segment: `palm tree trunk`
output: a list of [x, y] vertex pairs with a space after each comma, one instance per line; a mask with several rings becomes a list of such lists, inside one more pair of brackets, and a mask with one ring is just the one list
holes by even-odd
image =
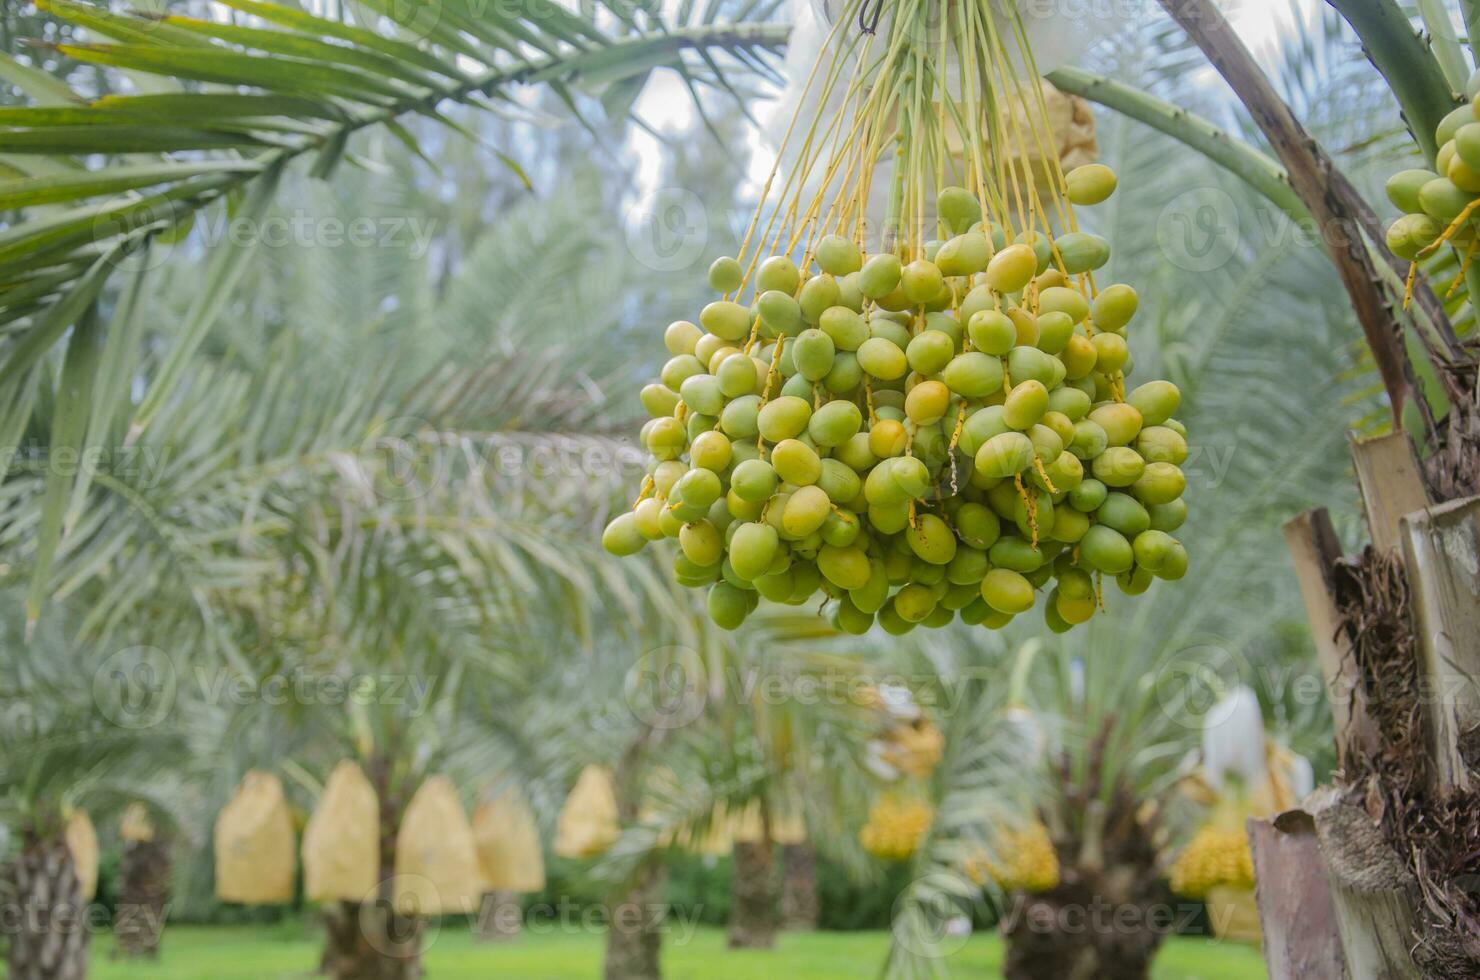
[[380, 889], [374, 904], [345, 901], [325, 912], [326, 943], [319, 971], [335, 980], [420, 980], [423, 974], [421, 955], [423, 924], [420, 917], [403, 915], [395, 911], [393, 900], [396, 841], [404, 805], [403, 797], [390, 784], [391, 763], [385, 755], [369, 761], [370, 777], [375, 784], [380, 802]]
[[[661, 852], [655, 852], [644, 858], [623, 890], [609, 898], [607, 943], [603, 980], [661, 980], [660, 958], [662, 934], [657, 925], [666, 875]], [[641, 779], [644, 752], [659, 732], [646, 727], [627, 747], [618, 761], [614, 772], [619, 815], [624, 824], [638, 820], [642, 800]]]
[[[652, 926], [654, 909], [658, 908], [665, 876], [661, 855], [653, 855], [643, 861], [625, 891], [613, 897], [610, 904], [604, 974], [604, 980], [661, 980], [660, 954], [661, 948], [661, 933]], [[634, 920], [631, 913], [623, 914], [622, 909], [635, 908], [638, 912]]]
[[[1153, 960], [1165, 937], [1165, 923], [1155, 917], [1169, 907], [1169, 897], [1156, 882], [1156, 869], [1135, 863], [1108, 868], [1102, 875], [1087, 876], [1045, 894], [1014, 893], [1001, 927], [1007, 944], [1003, 975], [1008, 980], [1148, 980]], [[1099, 889], [1112, 880], [1131, 886], [1129, 894], [1117, 888], [1108, 894]]]
[[491, 942], [504, 942], [517, 939], [522, 931], [522, 913], [518, 892], [496, 890], [484, 894], [475, 930], [477, 940]]
[[40, 836], [27, 832], [23, 837], [22, 850], [10, 866], [7, 876], [8, 903], [16, 914], [6, 916], [3, 926], [9, 942], [8, 963], [10, 980], [84, 980], [88, 964], [87, 916], [81, 897], [81, 887], [71, 854], [62, 835]]
[[377, 902], [374, 906], [342, 901], [337, 908], [326, 912], [326, 946], [320, 972], [336, 980], [418, 980], [422, 977], [421, 952], [421, 921], [416, 917], [403, 916], [393, 912], [388, 902]]
[[171, 871], [171, 854], [168, 842], [163, 840], [128, 841], [122, 858], [120, 897], [114, 927], [115, 942], [113, 955], [123, 958], [157, 958], [168, 903]]
[[1003, 973], [1007, 980], [1148, 980], [1154, 956], [1177, 923], [1173, 898], [1159, 870], [1155, 808], [1145, 809], [1133, 790], [1122, 784], [1110, 795], [1108, 805], [1099, 795], [1113, 722], [1108, 720], [1090, 751], [1089, 766], [1083, 784], [1072, 779], [1068, 756], [1059, 761], [1068, 810], [1081, 816], [1070, 830], [1067, 821], [1048, 819], [1058, 863], [1058, 884], [1041, 894], [1014, 893], [999, 925], [1007, 945]]
[[819, 909], [817, 889], [817, 860], [815, 848], [809, 843], [783, 845], [783, 887], [781, 903], [782, 929], [794, 931], [814, 931], [818, 926]]
[[757, 841], [736, 841], [733, 847], [734, 870], [728, 944], [731, 949], [769, 949], [774, 947], [777, 933], [780, 884], [776, 873], [773, 845], [768, 839]]

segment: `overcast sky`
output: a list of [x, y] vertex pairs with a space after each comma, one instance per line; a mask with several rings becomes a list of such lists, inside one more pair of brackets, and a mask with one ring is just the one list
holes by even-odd
[[[1312, 17], [1320, 0], [1219, 0], [1219, 4], [1246, 43], [1262, 62], [1271, 63], [1281, 37], [1295, 30], [1296, 19]], [[691, 98], [682, 80], [674, 72], [656, 72], [635, 105], [638, 115], [659, 131], [676, 134], [689, 132], [696, 124]], [[633, 127], [629, 145], [641, 162], [639, 186], [633, 190], [640, 199], [655, 190], [662, 169], [663, 147], [654, 137]], [[751, 138], [752, 157], [749, 168], [752, 180], [759, 184], [771, 167], [773, 158], [756, 133]], [[1221, 84], [1212, 68], [1207, 67], [1204, 78], [1194, 80], [1210, 84]], [[763, 120], [772, 106], [757, 110]], [[1092, 62], [1081, 66], [1093, 71]]]

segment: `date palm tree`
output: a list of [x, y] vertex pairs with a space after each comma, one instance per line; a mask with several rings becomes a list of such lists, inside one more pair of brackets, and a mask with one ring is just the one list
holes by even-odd
[[[383, 798], [404, 803], [428, 773], [448, 770], [470, 796], [499, 774], [516, 780], [547, 815], [559, 809], [556, 785], [578, 765], [575, 739], [611, 707], [581, 661], [612, 663], [618, 677], [645, 648], [684, 639], [694, 608], [652, 569], [617, 568], [596, 544], [603, 515], [632, 474], [629, 453], [613, 434], [632, 414], [606, 393], [633, 371], [592, 342], [617, 331], [619, 313], [650, 288], [650, 271], [588, 221], [601, 189], [589, 179], [551, 205], [531, 198], [519, 206], [549, 246], [536, 252], [495, 235], [480, 239], [437, 299], [415, 287], [415, 263], [404, 247], [374, 257], [387, 272], [355, 286], [364, 255], [309, 246], [267, 256], [261, 284], [246, 278], [230, 308], [264, 318], [261, 338], [207, 335], [176, 394], [124, 453], [104, 457], [90, 470], [77, 522], [53, 569], [62, 594], [88, 610], [73, 625], [108, 650], [143, 632], [178, 686], [163, 718], [189, 731], [191, 781], [200, 788], [206, 825], [248, 767], [282, 768], [297, 798], [311, 806], [316, 782], [344, 756], [384, 775]], [[429, 685], [433, 712], [408, 715], [404, 700], [352, 716], [332, 704], [232, 704], [220, 694], [240, 681], [249, 690], [296, 673], [418, 680]], [[9, 473], [5, 526], [33, 528], [46, 505], [50, 452], [37, 450]], [[415, 975], [416, 956], [389, 959], [361, 941], [358, 916], [331, 933], [332, 961], [344, 975]], [[140, 298], [139, 316], [168, 318], [184, 282]], [[331, 301], [301, 286], [316, 275], [345, 289]], [[570, 723], [578, 704], [597, 697], [589, 726]], [[399, 808], [391, 805], [382, 836], [393, 842]], [[532, 338], [529, 324], [562, 324]], [[24, 536], [11, 544], [21, 555], [34, 544]], [[113, 391], [125, 414], [133, 394]], [[15, 656], [28, 655], [18, 627]], [[530, 275], [531, 253], [545, 272]]]
[[[187, 368], [224, 308], [259, 235], [230, 234], [212, 250], [200, 285], [139, 400], [124, 407], [117, 394], [129, 388], [145, 328], [133, 317], [156, 243], [186, 234], [194, 217], [227, 206], [231, 229], [258, 229], [286, 176], [299, 167], [326, 179], [344, 163], [364, 163], [356, 148], [359, 134], [382, 130], [422, 153], [406, 122], [419, 116], [450, 124], [447, 106], [510, 99], [521, 86], [542, 85], [575, 111], [592, 95], [615, 117], [625, 117], [645, 78], [656, 68], [673, 68], [696, 94], [700, 85], [735, 92], [723, 64], [761, 69], [785, 35], [764, 23], [715, 23], [709, 14], [689, 6], [672, 22], [664, 12], [612, 4], [576, 14], [553, 2], [516, 18], [470, 0], [410, 11], [410, 20], [384, 0], [348, 5], [358, 19], [327, 19], [272, 0], [209, 3], [199, 16], [122, 13], [72, 0], [39, 0], [36, 8], [101, 40], [34, 46], [26, 63], [4, 54], [4, 78], [27, 95], [30, 105], [0, 108], [7, 134], [0, 208], [20, 215], [0, 240], [0, 319], [8, 328], [0, 363], [0, 443], [17, 445], [60, 387], [50, 440], [53, 450], [86, 453], [117, 427], [136, 445], [190, 382]], [[34, 621], [56, 585], [54, 564], [77, 520], [69, 501], [85, 497], [87, 478], [54, 470], [37, 532], [27, 618]], [[61, 59], [157, 80], [142, 94], [91, 100], [45, 68]], [[106, 287], [126, 257], [134, 261], [117, 301]], [[512, 155], [499, 155], [526, 181]], [[769, 12], [748, 3], [745, 12], [763, 17]]]
[[[513, 16], [473, 0], [413, 8], [408, 19], [388, 0], [345, 4], [351, 17], [330, 19], [274, 0], [219, 0], [180, 14], [135, 15], [73, 0], [37, 0], [36, 9], [73, 29], [0, 64], [5, 81], [25, 94], [25, 104], [1, 108], [0, 207], [18, 215], [0, 234], [0, 446], [45, 445], [48, 461], [115, 445], [131, 461], [186, 446], [165, 477], [173, 495], [162, 501], [125, 476], [6, 458], [3, 534], [28, 571], [27, 633], [39, 628], [47, 602], [83, 593], [94, 599], [78, 629], [85, 638], [120, 637], [142, 615], [229, 658], [261, 646], [270, 624], [315, 613], [360, 630], [345, 642], [370, 645], [387, 639], [379, 626], [301, 600], [327, 597], [402, 616], [415, 638], [449, 649], [425, 608], [396, 600], [394, 562], [368, 570], [345, 563], [369, 539], [448, 592], [434, 595], [470, 611], [512, 601], [504, 584], [470, 576], [464, 542], [426, 519], [437, 507], [388, 498], [448, 465], [460, 490], [477, 485], [457, 461], [468, 440], [444, 441], [471, 405], [517, 415], [515, 400], [493, 384], [542, 374], [512, 356], [482, 375], [447, 358], [425, 365], [412, 392], [367, 373], [314, 401], [306, 414], [275, 411], [303, 382], [266, 371], [244, 376], [229, 359], [197, 361], [247, 269], [253, 236], [215, 243], [174, 332], [156, 334], [142, 315], [161, 246], [227, 212], [235, 226], [257, 226], [297, 175], [341, 179], [347, 165], [372, 166], [361, 141], [377, 133], [427, 157], [419, 118], [455, 128], [449, 106], [517, 101], [521, 87], [536, 86], [583, 117], [593, 95], [614, 118], [624, 117], [648, 73], [673, 68], [691, 90], [738, 95], [746, 79], [765, 76], [787, 33], [772, 2], [681, 6], [672, 12], [605, 2], [574, 11], [550, 2]], [[1308, 254], [1277, 247], [1235, 252], [1213, 271], [1161, 263], [1137, 277], [1168, 295], [1218, 297], [1167, 313], [1151, 357], [1199, 399], [1211, 425], [1234, 419], [1278, 448], [1233, 457], [1245, 497], [1253, 487], [1262, 505], [1324, 498], [1335, 481], [1328, 454], [1347, 391], [1333, 384], [1317, 404], [1295, 395], [1350, 364], [1350, 314], [1319, 302], [1330, 271]], [[1394, 423], [1415, 433], [1448, 497], [1474, 490], [1474, 355], [1458, 341], [1474, 318], [1463, 289], [1446, 308], [1420, 278], [1413, 312], [1397, 315], [1403, 276], [1366, 225], [1351, 248], [1330, 253], [1344, 273]], [[1061, 68], [1052, 78], [1200, 151], [1291, 218], [1321, 220], [1329, 198], [1312, 194], [1307, 175], [1158, 97], [1166, 79], [1124, 81]], [[1465, 56], [1428, 4], [1420, 12], [1435, 54], [1393, 2], [1335, 3], [1386, 78], [1425, 158], [1434, 158], [1433, 124], [1456, 103]], [[532, 565], [572, 596], [598, 583], [621, 596], [625, 582], [566, 546], [599, 507], [567, 499], [571, 512], [527, 486], [500, 487], [497, 499], [541, 512], [538, 525], [503, 519], [487, 492], [474, 496], [476, 559], [521, 581]], [[1251, 544], [1270, 511], [1238, 499], [1221, 512], [1243, 518], [1208, 532], [1238, 576], [1208, 575], [1199, 585], [1198, 615], [1235, 586], [1278, 600]], [[1133, 624], [1142, 673], [1192, 632], [1162, 604], [1146, 604]], [[1112, 718], [1104, 736], [1138, 759], [1170, 754], [1175, 742]], [[300, 326], [264, 349], [268, 362], [310, 361]], [[1208, 178], [1242, 216], [1259, 226], [1244, 187]], [[1283, 318], [1236, 316], [1279, 287]], [[591, 410], [567, 383], [545, 408]], [[1311, 146], [1270, 138], [1286, 161], [1307, 160]], [[1387, 91], [1362, 85], [1361, 105], [1389, 110]], [[1163, 213], [1161, 195], [1122, 212], [1128, 219]], [[1361, 146], [1391, 145], [1391, 126], [1361, 132]], [[1130, 667], [1094, 690], [1128, 690], [1138, 673]], [[137, 86], [124, 96], [94, 81], [126, 74]], [[1428, 263], [1435, 278], [1459, 263], [1449, 254]], [[1125, 643], [1100, 629], [1085, 650]], [[265, 433], [263, 446], [242, 444], [233, 429]], [[1143, 779], [1127, 766], [1103, 791]], [[1186, 24], [1198, 3], [1167, 2]], [[405, 413], [387, 427], [377, 411], [392, 404]], [[544, 506], [571, 537], [550, 536]], [[315, 574], [330, 585], [322, 595], [304, 590]], [[1350, 414], [1381, 423], [1363, 403]], [[1151, 241], [1123, 229], [1117, 241]]]
[[142, 827], [137, 837], [125, 838], [119, 864], [118, 905], [121, 910], [114, 924], [114, 956], [127, 959], [159, 959], [165, 921], [170, 905], [176, 838], [173, 827], [148, 817], [147, 834]]
[[111, 699], [111, 687], [96, 651], [78, 639], [71, 608], [59, 604], [48, 616], [27, 648], [23, 620], [14, 611], [0, 619], [0, 671], [0, 823], [8, 832], [8, 849], [0, 855], [0, 897], [8, 910], [5, 932], [9, 976], [26, 980], [74, 979], [86, 976], [90, 933], [97, 921], [83, 892], [80, 871], [67, 840], [68, 815], [73, 808], [87, 809], [97, 819], [117, 812], [131, 791], [148, 780], [183, 743], [173, 727], [141, 727], [127, 705]]

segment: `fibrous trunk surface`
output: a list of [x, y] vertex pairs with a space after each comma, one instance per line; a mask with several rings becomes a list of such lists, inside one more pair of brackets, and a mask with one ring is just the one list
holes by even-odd
[[86, 976], [88, 960], [87, 915], [81, 899], [81, 887], [70, 852], [61, 835], [40, 837], [27, 835], [20, 852], [4, 874], [5, 903], [15, 909], [3, 925], [9, 945], [8, 960], [10, 980], [81, 980]]
[[[661, 861], [650, 857], [640, 865], [625, 891], [612, 897], [603, 980], [661, 980], [660, 959], [661, 935], [654, 923], [656, 918], [652, 911], [658, 908], [665, 876]], [[625, 907], [634, 907], [640, 914], [634, 918], [629, 914], [621, 914]]]
[[778, 923], [780, 891], [775, 865], [773, 848], [770, 842], [737, 841], [733, 847], [734, 871], [728, 944], [731, 949], [767, 949], [774, 947]]
[[808, 843], [783, 845], [783, 888], [781, 906], [782, 928], [794, 931], [811, 931], [817, 928], [819, 912], [817, 888], [817, 859], [815, 849]]
[[421, 922], [416, 918], [396, 914], [384, 902], [373, 905], [342, 902], [325, 914], [327, 941], [322, 972], [335, 980], [418, 980], [423, 974], [421, 963]]
[[[1480, 794], [1468, 790], [1442, 796], [1435, 792], [1425, 699], [1444, 693], [1428, 690], [1419, 665], [1410, 607], [1409, 586], [1402, 561], [1395, 554], [1383, 555], [1369, 547], [1360, 556], [1338, 562], [1335, 578], [1337, 599], [1366, 701], [1366, 711], [1377, 731], [1375, 745], [1348, 752], [1334, 781], [1343, 805], [1330, 808], [1329, 814], [1361, 813], [1365, 821], [1316, 820], [1328, 866], [1338, 878], [1359, 886], [1385, 868], [1389, 871], [1374, 887], [1404, 892], [1417, 915], [1419, 936], [1409, 937], [1412, 960], [1426, 976], [1451, 980], [1480, 977], [1480, 839]], [[1469, 770], [1480, 773], [1480, 742], [1472, 737], [1460, 741]]]
[[127, 842], [122, 858], [119, 903], [114, 922], [115, 955], [125, 958], [154, 958], [158, 955], [169, 897], [171, 858], [169, 844], [162, 840]]
[[479, 940], [489, 942], [507, 942], [518, 938], [522, 931], [522, 909], [518, 892], [496, 890], [484, 894], [476, 927], [476, 935]]

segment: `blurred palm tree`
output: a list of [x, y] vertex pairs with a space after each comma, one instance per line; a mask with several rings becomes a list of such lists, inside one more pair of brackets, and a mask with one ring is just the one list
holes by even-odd
[[[358, 756], [402, 805], [429, 773], [451, 771], [470, 795], [498, 778], [517, 780], [547, 815], [611, 709], [609, 687], [589, 683], [595, 662], [627, 666], [650, 646], [693, 640], [693, 606], [652, 568], [617, 567], [596, 545], [599, 527], [640, 464], [616, 430], [628, 428], [633, 409], [609, 397], [635, 371], [604, 345], [633, 307], [647, 308], [654, 272], [589, 216], [601, 208], [599, 177], [587, 173], [555, 201], [523, 200], [508, 217], [538, 231], [537, 242], [483, 235], [439, 296], [431, 291], [409, 241], [384, 250], [309, 246], [274, 249], [229, 302], [238, 328], [205, 337], [178, 392], [122, 452], [100, 456], [69, 499], [70, 526], [49, 590], [88, 612], [74, 623], [79, 635], [108, 650], [142, 634], [185, 690], [169, 711], [190, 736], [188, 780], [202, 788], [195, 828], [202, 830], [248, 768], [281, 768], [305, 802], [338, 759]], [[354, 715], [335, 705], [222, 701], [221, 692], [302, 674], [427, 684], [426, 703], [389, 702]], [[28, 566], [54, 455], [43, 442], [11, 471], [3, 504], [12, 579]], [[191, 284], [183, 276], [137, 302], [136, 316], [169, 322]], [[315, 201], [317, 211], [348, 221], [371, 207], [366, 194], [336, 207]], [[111, 392], [126, 415], [137, 386]], [[393, 840], [397, 808], [392, 806], [384, 833]]]
[[[461, 130], [444, 112], [452, 104], [520, 103], [518, 86], [541, 84], [584, 121], [582, 102], [621, 120], [654, 69], [672, 69], [684, 80], [707, 122], [699, 86], [738, 96], [728, 72], [762, 70], [785, 34], [763, 23], [713, 23], [718, 11], [687, 6], [675, 14], [609, 3], [575, 13], [554, 2], [515, 18], [456, 3], [401, 12], [381, 0], [340, 5], [345, 19], [324, 18], [273, 0], [222, 0], [197, 11], [202, 15], [118, 13], [72, 0], [38, 0], [36, 8], [87, 32], [88, 44], [56, 32], [21, 59], [3, 56], [3, 78], [28, 96], [32, 106], [0, 108], [7, 133], [0, 207], [20, 216], [0, 237], [0, 319], [7, 327], [0, 360], [0, 442], [12, 446], [43, 425], [53, 453], [88, 453], [122, 431], [129, 447], [139, 445], [190, 392], [192, 358], [221, 315], [263, 235], [275, 196], [300, 162], [315, 177], [326, 178], [344, 163], [377, 167], [362, 151], [361, 134], [385, 133], [431, 163], [405, 121], [423, 116]], [[198, 216], [227, 233], [214, 246], [177, 330], [143, 379], [134, 372], [146, 334], [136, 314], [155, 244], [186, 236]], [[87, 479], [53, 468], [37, 525], [27, 617], [34, 622], [54, 586], [54, 564], [78, 527]], [[55, 59], [67, 59], [121, 72], [133, 81], [140, 94], [95, 99], [71, 89]], [[134, 267], [116, 304], [98, 305], [122, 260]], [[775, 8], [747, 2], [736, 12], [765, 19]], [[494, 151], [520, 180], [529, 181], [513, 156]], [[89, 170], [78, 160], [90, 154], [109, 167]], [[142, 379], [142, 397], [119, 397]]]
[[811, 611], [768, 610], [733, 636], [715, 630], [703, 647], [654, 651], [634, 670], [636, 709], [657, 728], [648, 760], [642, 813], [610, 863], [597, 871], [611, 878], [625, 872], [636, 855], [653, 856], [673, 847], [728, 850], [736, 862], [729, 942], [735, 948], [772, 948], [781, 922], [782, 879], [777, 874], [777, 844], [813, 846], [858, 871], [863, 864], [852, 833], [870, 782], [865, 748], [881, 727], [877, 706], [859, 698], [858, 691], [877, 683], [884, 663], [878, 652], [842, 636]]
[[[208, 663], [212, 678], [253, 688], [296, 671], [438, 679], [429, 718], [391, 709], [352, 716], [317, 706], [228, 705], [210, 697], [181, 698], [173, 713], [187, 719], [207, 822], [248, 767], [284, 768], [302, 799], [340, 756], [359, 754], [392, 802], [404, 803], [428, 773], [453, 768], [477, 792], [499, 771], [548, 805], [602, 723], [571, 724], [572, 717], [612, 713], [603, 688], [590, 686], [591, 661], [625, 656], [622, 667], [660, 637], [685, 638], [692, 608], [652, 571], [621, 571], [593, 545], [606, 512], [638, 462], [621, 438], [635, 410], [607, 396], [633, 369], [608, 353], [635, 311], [679, 310], [685, 291], [654, 288], [656, 272], [594, 216], [611, 209], [602, 181], [573, 172], [552, 201], [505, 200], [498, 218], [523, 238], [448, 222], [430, 242], [413, 229], [384, 248], [256, 248], [258, 261], [204, 229], [175, 247], [209, 262], [205, 287], [184, 265], [159, 261], [170, 222], [121, 238], [157, 249], [131, 251], [122, 293], [85, 312], [59, 352], [35, 360], [5, 429], [29, 449], [7, 477], [3, 519], [13, 575], [31, 568], [31, 621], [47, 596], [87, 601], [81, 634], [108, 645], [143, 625], [179, 677]], [[619, 120], [653, 69], [673, 67], [692, 85], [725, 86], [716, 54], [689, 66], [682, 53], [713, 43], [759, 69], [775, 38], [694, 24], [677, 38], [656, 13], [622, 11], [602, 29], [636, 44], [616, 49], [594, 23], [570, 34], [573, 15], [544, 19], [553, 39], [524, 27], [496, 37], [451, 10], [420, 54], [386, 18], [369, 21], [394, 39], [303, 17], [290, 7], [244, 3], [249, 13], [288, 19], [269, 35], [201, 21], [187, 26], [262, 50], [341, 39], [327, 57], [383, 61], [382, 51], [461, 76], [472, 48], [514, 46], [539, 72], [498, 53], [490, 78], [543, 76], [569, 110], [577, 106], [562, 73]], [[435, 216], [423, 184], [398, 198], [352, 172], [341, 174], [337, 209], [290, 172], [249, 187], [261, 168], [226, 164], [252, 202], [243, 213], [262, 228], [297, 217], [288, 202], [310, 200], [318, 225]], [[343, 136], [369, 126], [352, 118], [312, 176], [324, 176], [341, 155], [374, 172], [432, 162], [390, 112], [349, 150]], [[49, 6], [133, 49], [179, 41], [176, 26], [132, 22], [66, 3]], [[5, 206], [76, 200], [120, 189], [81, 178], [42, 198], [27, 198], [56, 164], [33, 145]], [[11, 320], [19, 331], [74, 315], [34, 292]], [[182, 234], [189, 216], [220, 194], [185, 187], [168, 210]], [[4, 76], [47, 102], [60, 97], [58, 86], [13, 62]], [[326, 147], [313, 125], [253, 119], [247, 128], [309, 135], [302, 152]], [[261, 98], [250, 107], [269, 116], [318, 111], [310, 100]], [[106, 449], [85, 471], [60, 473], [55, 461], [71, 450]], [[231, 98], [204, 93], [175, 109], [229, 110]], [[182, 175], [155, 169], [126, 179], [156, 189]], [[43, 224], [19, 222], [9, 240], [32, 247]], [[101, 296], [111, 257], [81, 287]], [[383, 836], [392, 841], [399, 807], [389, 805]], [[450, 142], [417, 126], [424, 146]], [[131, 214], [143, 191], [113, 204]], [[341, 92], [319, 94], [338, 111]]]
[[96, 873], [96, 854], [91, 854], [92, 868], [84, 870], [69, 844], [68, 826], [74, 812], [90, 813], [93, 819], [115, 816], [181, 750], [183, 740], [176, 726], [139, 725], [131, 706], [99, 695], [110, 688], [107, 673], [125, 666], [115, 657], [100, 664], [96, 649], [79, 638], [70, 606], [55, 606], [28, 648], [19, 616], [0, 617], [0, 773], [0, 824], [10, 837], [0, 867], [0, 900], [9, 911], [3, 935], [8, 947], [8, 976], [22, 980], [82, 977], [86, 974], [89, 938], [96, 921], [89, 908], [92, 896], [84, 892], [83, 875]]

